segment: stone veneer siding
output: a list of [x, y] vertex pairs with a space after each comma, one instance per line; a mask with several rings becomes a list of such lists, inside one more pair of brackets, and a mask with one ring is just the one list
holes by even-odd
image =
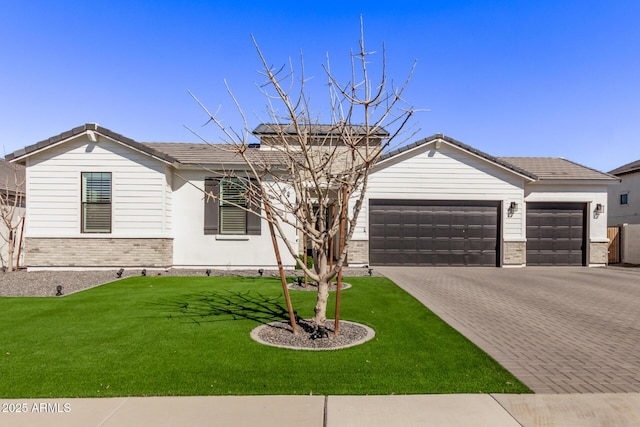
[[507, 266], [514, 265], [521, 266], [526, 264], [526, 242], [505, 241], [503, 244], [503, 266]]
[[347, 257], [347, 264], [369, 264], [369, 242], [366, 240], [358, 240], [356, 241], [352, 240], [349, 245]]
[[596, 264], [603, 265], [608, 263], [608, 248], [609, 244], [606, 242], [590, 242], [589, 253], [589, 264]]
[[30, 267], [170, 267], [173, 263], [173, 239], [169, 238], [106, 238], [25, 238], [25, 266]]

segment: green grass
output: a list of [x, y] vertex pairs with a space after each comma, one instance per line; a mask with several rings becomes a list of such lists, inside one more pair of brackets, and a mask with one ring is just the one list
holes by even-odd
[[[490, 393], [521, 393], [529, 390], [491, 358], [451, 328], [412, 297], [385, 278], [350, 278], [353, 287], [342, 293], [342, 318], [368, 325], [376, 331], [376, 337], [365, 344], [343, 350], [318, 352], [288, 350], [258, 344], [249, 337], [250, 331], [261, 323], [282, 319], [286, 312], [280, 281], [272, 278], [172, 277], [134, 277], [61, 298], [0, 298], [0, 397], [7, 398], [181, 395], [342, 394]], [[311, 292], [291, 292], [294, 306], [303, 317], [311, 317], [315, 294]]]

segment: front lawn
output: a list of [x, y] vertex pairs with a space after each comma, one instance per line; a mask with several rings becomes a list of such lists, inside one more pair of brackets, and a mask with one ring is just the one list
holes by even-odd
[[[491, 358], [447, 325], [412, 297], [385, 278], [348, 278], [353, 287], [342, 292], [342, 318], [368, 325], [376, 331], [376, 337], [367, 343], [343, 350], [318, 352], [281, 349], [255, 343], [249, 336], [251, 330], [260, 324], [287, 317], [279, 279], [267, 278], [193, 277], [133, 277], [75, 294], [56, 298], [0, 298], [0, 398], [128, 396], [302, 394], [338, 395], [444, 393], [521, 393], [530, 391]], [[291, 291], [293, 305], [302, 317], [311, 317], [315, 293]]]

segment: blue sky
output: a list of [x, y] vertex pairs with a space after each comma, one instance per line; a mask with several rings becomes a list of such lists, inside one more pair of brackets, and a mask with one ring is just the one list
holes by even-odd
[[413, 124], [419, 131], [412, 141], [440, 132], [495, 156], [560, 156], [606, 172], [640, 156], [640, 1], [608, 1], [457, 1], [361, 2], [339, 1], [310, 2], [192, 1], [26, 1], [0, 0], [0, 143], [5, 154], [90, 121], [139, 141], [197, 141], [184, 125], [196, 128], [215, 142], [215, 129], [199, 127], [207, 119], [186, 91], [191, 90], [212, 109], [221, 108], [220, 116], [229, 125], [240, 127], [238, 116], [224, 88], [226, 78], [247, 114], [252, 128], [265, 116], [265, 100], [254, 85], [263, 81], [257, 73], [260, 65], [249, 35], [254, 34], [269, 62], [277, 66], [297, 59], [303, 51], [307, 75], [313, 76], [312, 97], [320, 102], [326, 94], [321, 66], [328, 52], [335, 70], [348, 66], [350, 49], [357, 49], [359, 37], [359, 15], [363, 15], [368, 49], [380, 51], [383, 41], [387, 49], [388, 75], [398, 81], [403, 80], [415, 60], [418, 65], [405, 97], [412, 106], [429, 111], [416, 114]]

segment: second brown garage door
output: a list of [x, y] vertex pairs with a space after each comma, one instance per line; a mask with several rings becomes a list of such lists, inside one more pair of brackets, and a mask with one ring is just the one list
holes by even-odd
[[526, 225], [527, 245], [526, 261], [528, 265], [586, 265], [586, 259], [586, 204], [582, 203], [527, 203]]
[[499, 254], [499, 217], [500, 202], [488, 201], [434, 201], [370, 200], [369, 213], [370, 236], [369, 243], [369, 258], [372, 265], [491, 266], [498, 266]]

